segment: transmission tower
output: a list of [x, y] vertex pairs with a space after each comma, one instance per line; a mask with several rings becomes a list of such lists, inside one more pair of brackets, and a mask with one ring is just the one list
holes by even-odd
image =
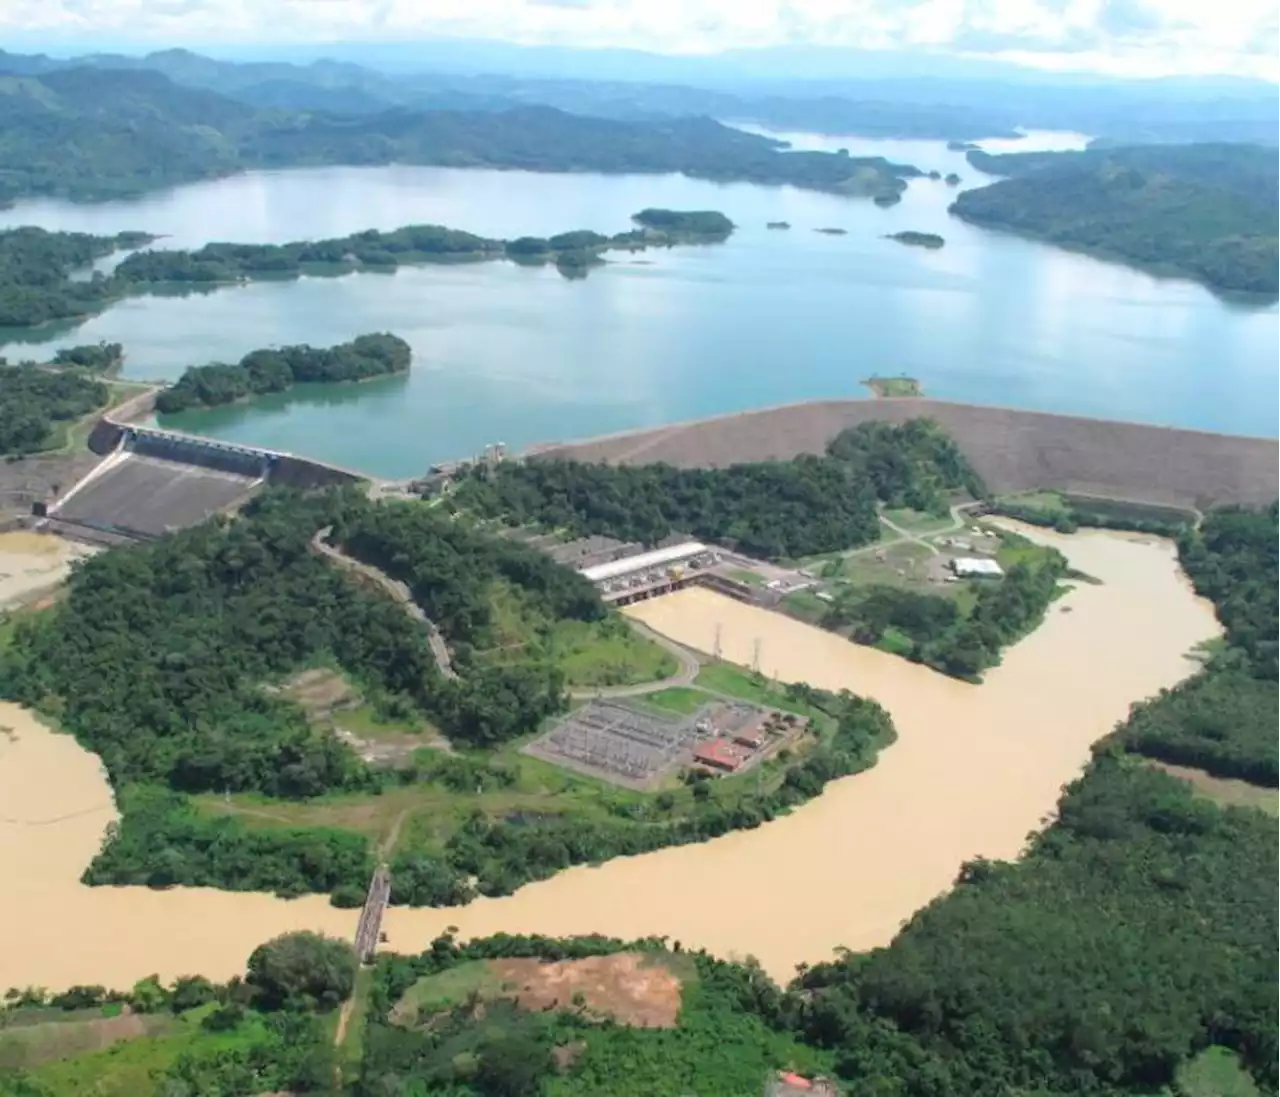
[[753, 642], [753, 655], [752, 668], [754, 673], [759, 674], [760, 670], [761, 638], [756, 637]]

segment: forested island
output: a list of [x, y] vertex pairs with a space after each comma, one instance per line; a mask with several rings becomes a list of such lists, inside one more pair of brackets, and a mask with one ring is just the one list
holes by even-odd
[[[1213, 601], [1227, 630], [1227, 644], [1193, 680], [1138, 707], [1062, 797], [1052, 822], [1014, 863], [978, 860], [965, 865], [952, 889], [919, 912], [886, 947], [803, 968], [789, 987], [777, 987], [752, 963], [724, 963], [670, 940], [501, 936], [462, 943], [444, 935], [419, 955], [380, 955], [368, 980], [358, 980], [350, 946], [300, 932], [266, 942], [249, 956], [246, 977], [220, 986], [194, 975], [167, 984], [145, 978], [131, 988], [18, 989], [0, 1030], [0, 1048], [26, 1068], [0, 1076], [3, 1097], [72, 1097], [77, 1077], [113, 1086], [144, 1060], [156, 1081], [192, 1092], [251, 1092], [265, 1086], [297, 1093], [325, 1092], [338, 1069], [355, 1095], [415, 1090], [459, 1097], [642, 1097], [687, 1091], [717, 1097], [758, 1092], [779, 1071], [834, 1078], [846, 1092], [916, 1097], [1008, 1097], [1009, 1093], [1148, 1095], [1159, 1093], [1269, 1094], [1277, 1088], [1277, 909], [1273, 880], [1278, 849], [1274, 819], [1257, 809], [1219, 806], [1152, 762], [1179, 743], [1217, 744], [1202, 755], [1209, 772], [1227, 772], [1227, 758], [1275, 758], [1276, 509], [1215, 511], [1178, 548], [1198, 590]], [[70, 1039], [33, 1054], [22, 1034], [37, 1022], [98, 1024], [125, 1005], [146, 1022], [108, 1051]], [[633, 1001], [600, 992], [610, 956], [621, 971], [647, 968], [646, 985], [678, 988], [642, 1026]], [[1218, 708], [1202, 690], [1250, 690], [1249, 701]], [[336, 1048], [333, 1037], [336, 1008], [354, 995], [356, 1007]]]
[[1126, 262], [1163, 274], [1192, 278], [1217, 291], [1275, 297], [1278, 289], [1277, 196], [1280, 179], [1273, 150], [1248, 145], [1200, 144], [1092, 148], [1082, 151], [991, 155], [978, 150], [966, 154], [977, 169], [1009, 178], [961, 194], [950, 208], [956, 216], [980, 226], [1006, 229], [1108, 259]]
[[411, 348], [403, 339], [388, 333], [363, 334], [346, 343], [323, 349], [300, 345], [256, 350], [248, 353], [236, 365], [216, 363], [188, 368], [175, 383], [157, 394], [155, 408], [162, 413], [173, 413], [197, 406], [210, 407], [225, 405], [252, 396], [286, 391], [297, 383], [328, 382], [352, 382], [408, 371], [411, 361]]
[[90, 280], [73, 280], [72, 273], [86, 263], [120, 249], [141, 249], [156, 239], [138, 232], [105, 237], [24, 228], [0, 233], [0, 326], [27, 326], [88, 315], [129, 294], [149, 292], [157, 286], [205, 289], [247, 280], [337, 274], [353, 271], [393, 271], [402, 265], [507, 259], [523, 264], [553, 263], [568, 277], [578, 276], [610, 250], [640, 251], [650, 247], [723, 242], [733, 232], [733, 223], [720, 212], [646, 209], [634, 216], [638, 227], [609, 236], [588, 230], [571, 231], [544, 238], [492, 239], [438, 225], [412, 225], [385, 232], [371, 229], [339, 238], [272, 244], [211, 243], [195, 250], [134, 250], [108, 276], [97, 272]]
[[0, 359], [0, 457], [32, 454], [52, 448], [59, 440], [58, 429], [106, 406], [110, 395], [107, 385], [97, 378], [76, 370], [50, 371], [27, 365], [10, 366]]
[[885, 235], [887, 239], [894, 240], [908, 246], [915, 246], [935, 250], [941, 248], [945, 245], [945, 239], [939, 235], [930, 233], [907, 230]]
[[345, 164], [412, 164], [563, 172], [644, 173], [680, 172], [695, 178], [790, 185], [852, 196], [896, 196], [919, 169], [880, 158], [788, 150], [784, 143], [719, 124], [706, 116], [634, 119], [588, 117], [538, 105], [504, 104], [505, 109], [396, 109], [375, 113], [342, 114], [324, 110], [261, 109], [208, 90], [176, 84], [157, 71], [85, 67], [0, 76], [0, 115], [5, 118], [5, 139], [0, 151], [0, 205], [25, 197], [49, 195], [80, 200], [104, 199], [252, 169]]
[[110, 343], [105, 340], [95, 344], [84, 344], [60, 349], [54, 354], [53, 365], [65, 367], [71, 366], [83, 368], [103, 374], [113, 374], [123, 365], [124, 355], [123, 345], [119, 343]]

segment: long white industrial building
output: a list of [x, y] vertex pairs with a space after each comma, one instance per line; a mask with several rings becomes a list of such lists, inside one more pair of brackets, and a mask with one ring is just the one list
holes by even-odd
[[699, 542], [686, 542], [582, 569], [581, 574], [593, 583], [601, 583], [619, 579], [632, 574], [658, 568], [675, 566], [686, 560], [710, 551], [708, 546]]

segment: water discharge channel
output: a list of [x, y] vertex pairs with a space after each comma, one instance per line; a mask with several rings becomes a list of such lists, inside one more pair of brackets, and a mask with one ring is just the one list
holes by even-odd
[[[1013, 858], [1053, 809], [1061, 786], [1079, 774], [1093, 743], [1126, 716], [1129, 706], [1192, 673], [1189, 650], [1218, 631], [1211, 607], [1190, 590], [1168, 541], [1092, 531], [1068, 537], [1035, 532], [1101, 584], [1082, 584], [1052, 607], [1047, 621], [975, 687], [790, 620], [695, 588], [633, 607], [630, 612], [661, 633], [702, 651], [711, 649], [717, 625], [725, 658], [748, 664], [759, 640], [761, 669], [775, 677], [874, 696], [891, 712], [900, 736], [871, 771], [833, 783], [821, 798], [766, 826], [701, 844], [573, 869], [507, 897], [444, 910], [391, 908], [384, 925], [392, 949], [416, 952], [448, 925], [468, 936], [500, 932], [659, 934], [727, 956], [755, 955], [775, 978], [787, 979], [797, 963], [825, 960], [838, 945], [858, 950], [886, 944], [906, 919], [950, 885], [962, 863], [974, 857]], [[221, 979], [239, 971], [256, 943], [291, 928], [312, 928], [351, 937], [357, 913], [333, 909], [322, 896], [295, 900], [201, 889], [88, 888], [77, 882], [116, 813], [99, 762], [67, 736], [52, 733], [26, 711], [0, 703], [0, 986], [99, 983], [123, 987], [154, 971], [166, 977], [197, 972]]]

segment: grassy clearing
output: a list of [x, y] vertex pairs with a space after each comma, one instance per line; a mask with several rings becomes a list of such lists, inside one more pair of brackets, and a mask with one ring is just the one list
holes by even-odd
[[116, 1016], [107, 1017], [103, 1012], [77, 1011], [34, 1023], [24, 1023], [0, 1029], [0, 1070], [31, 1069], [41, 1064], [99, 1051], [122, 1042], [146, 1036], [160, 1036], [172, 1030], [177, 1021], [167, 1015], [145, 1016], [121, 1013], [117, 1010]]
[[722, 662], [705, 665], [695, 680], [696, 685], [712, 692], [745, 700], [759, 705], [812, 717], [817, 714], [809, 706], [790, 700], [786, 695], [784, 687], [764, 677], [732, 664]]
[[1236, 1054], [1227, 1048], [1211, 1047], [1202, 1052], [1177, 1072], [1176, 1080], [1179, 1091], [1187, 1097], [1260, 1097], [1260, 1091], [1250, 1076], [1241, 1065]]
[[581, 688], [616, 686], [656, 681], [677, 673], [677, 660], [663, 647], [632, 629], [620, 615], [611, 615], [601, 622], [560, 621], [547, 633], [546, 646], [553, 659], [562, 667], [571, 686]]
[[420, 1016], [439, 1012], [463, 1003], [472, 993], [487, 997], [497, 996], [502, 989], [502, 981], [493, 970], [488, 960], [476, 960], [463, 963], [437, 974], [420, 978], [408, 989], [391, 1010], [390, 1019], [394, 1024], [405, 1026], [416, 1024]]
[[690, 715], [711, 699], [709, 694], [699, 689], [688, 687], [674, 687], [646, 695], [639, 699], [643, 704], [659, 709], [684, 715]]
[[828, 603], [809, 590], [802, 590], [786, 596], [782, 600], [781, 604], [790, 614], [812, 623], [817, 623], [825, 614], [828, 608]]
[[920, 536], [937, 533], [951, 528], [954, 524], [949, 514], [941, 516], [909, 509], [885, 509], [882, 513], [888, 520], [909, 533]]
[[172, 1027], [163, 1035], [117, 1043], [105, 1049], [45, 1063], [29, 1072], [32, 1079], [51, 1097], [133, 1097], [154, 1092], [157, 1078], [169, 1069], [179, 1057], [198, 1043], [202, 1051], [210, 1052], [253, 1043], [262, 1038], [264, 1031], [261, 1021], [255, 1018], [229, 1033], [211, 1033], [202, 1029], [200, 1022], [212, 1007], [202, 1007], [172, 1020]]
[[1222, 805], [1254, 808], [1275, 816], [1280, 815], [1280, 791], [1240, 780], [1216, 777], [1200, 769], [1167, 763], [1152, 759], [1146, 759], [1146, 763], [1189, 783], [1196, 795]]
[[765, 585], [766, 579], [757, 572], [739, 568], [726, 569], [725, 575], [729, 578], [748, 586], [755, 587], [761, 587]]
[[1000, 496], [996, 499], [998, 504], [1010, 504], [1042, 511], [1051, 516], [1056, 515], [1067, 516], [1070, 512], [1070, 507], [1060, 493], [1051, 491], [1031, 491]]

